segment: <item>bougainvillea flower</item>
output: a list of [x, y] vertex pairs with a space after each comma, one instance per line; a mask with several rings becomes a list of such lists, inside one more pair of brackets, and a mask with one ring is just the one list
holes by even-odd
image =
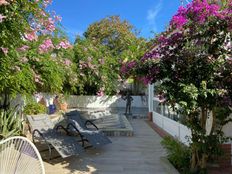
[[0, 23], [4, 21], [2, 20], [6, 18], [6, 16], [3, 16], [1, 13], [0, 16]]
[[66, 66], [70, 66], [72, 62], [68, 59], [66, 59], [65, 58], [64, 63]]
[[25, 38], [29, 41], [36, 41], [38, 38], [38, 36], [37, 36], [35, 31], [32, 31], [32, 32], [24, 34]]
[[72, 47], [72, 46], [66, 39], [65, 41], [61, 41], [56, 47], [58, 49], [62, 49], [60, 48], [67, 49]]
[[104, 91], [103, 90], [99, 90], [97, 93], [97, 96], [104, 96]]
[[26, 45], [24, 45], [16, 50], [19, 50], [17, 51], [23, 52], [29, 49], [30, 47]]
[[8, 48], [1, 47], [2, 52], [6, 55], [8, 54]]
[[44, 40], [44, 41], [39, 47], [39, 53], [45, 53], [54, 48], [54, 46], [51, 39], [48, 39]]
[[0, 0], [0, 6], [3, 5], [8, 5], [9, 3], [5, 0]]

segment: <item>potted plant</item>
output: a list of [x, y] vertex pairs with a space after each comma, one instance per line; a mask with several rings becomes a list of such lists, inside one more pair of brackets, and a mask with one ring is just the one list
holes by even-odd
[[59, 95], [58, 98], [59, 109], [66, 112], [68, 108], [68, 103], [67, 105], [66, 99], [67, 97], [66, 96], [62, 94], [63, 95]]

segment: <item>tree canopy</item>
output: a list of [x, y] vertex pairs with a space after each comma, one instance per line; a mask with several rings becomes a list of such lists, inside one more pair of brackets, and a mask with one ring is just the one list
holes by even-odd
[[[62, 91], [65, 83], [74, 84], [75, 78], [68, 76], [74, 76], [70, 68], [72, 65], [69, 59], [70, 53], [67, 49], [71, 49], [71, 46], [67, 40], [60, 27], [60, 23], [61, 17], [55, 14], [55, 12], [48, 13], [46, 7], [53, 1], [49, 0], [35, 0], [31, 1], [25, 0], [18, 0], [12, 1], [2, 0], [0, 3], [0, 56], [1, 60], [0, 65], [0, 94], [8, 95], [12, 95], [37, 92], [41, 91], [46, 92], [53, 92]], [[70, 81], [65, 80], [70, 78]]]
[[91, 94], [103, 94], [104, 91], [107, 94], [115, 94], [122, 84], [123, 80], [121, 76], [120, 71], [121, 65], [125, 62], [132, 60], [137, 60], [144, 54], [147, 47], [147, 42], [145, 39], [138, 37], [134, 31], [134, 27], [127, 21], [123, 21], [117, 16], [112, 16], [103, 19], [90, 25], [85, 33], [83, 38], [77, 37], [74, 48], [75, 54], [75, 61], [80, 80], [79, 87], [78, 89], [80, 93]]
[[[232, 51], [231, 47], [232, 23], [232, 3], [229, 1], [218, 4], [214, 2], [210, 3], [205, 0], [195, 0], [186, 7], [181, 6], [173, 17], [167, 30], [156, 37], [153, 48], [143, 56], [143, 57], [138, 63], [134, 62], [130, 62], [125, 65], [123, 70], [125, 74], [129, 75], [134, 73], [148, 83], [154, 83], [159, 82], [159, 94], [164, 98], [165, 102], [171, 106], [175, 110], [185, 116], [186, 124], [191, 130], [192, 134], [190, 145], [192, 153], [191, 166], [192, 170], [200, 169], [205, 170], [207, 159], [218, 153], [219, 145], [226, 140], [222, 131], [222, 127], [231, 120], [229, 116], [231, 112], [232, 102], [232, 89], [231, 85], [232, 75]], [[206, 125], [208, 117], [212, 118], [213, 122], [209, 130]]]

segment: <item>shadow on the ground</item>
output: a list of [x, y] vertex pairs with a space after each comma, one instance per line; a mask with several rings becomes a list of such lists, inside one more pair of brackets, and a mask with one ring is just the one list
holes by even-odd
[[[91, 174], [96, 174], [100, 171], [99, 170], [97, 166], [94, 162], [94, 159], [95, 157], [104, 153], [104, 147], [102, 148], [96, 149], [92, 148], [88, 149], [82, 154], [76, 156], [72, 156], [67, 158], [61, 158], [55, 150], [53, 150], [53, 156], [51, 160], [45, 159], [44, 161], [46, 170], [47, 168], [48, 170], [48, 174], [52, 172], [48, 169], [50, 168], [51, 168], [51, 171], [53, 167], [49, 167], [49, 165], [53, 166], [57, 166], [62, 167], [66, 172], [64, 173], [72, 173]], [[47, 152], [43, 152], [42, 156], [46, 156], [44, 157], [46, 158], [48, 154]], [[60, 171], [54, 171], [54, 173], [58, 173]]]

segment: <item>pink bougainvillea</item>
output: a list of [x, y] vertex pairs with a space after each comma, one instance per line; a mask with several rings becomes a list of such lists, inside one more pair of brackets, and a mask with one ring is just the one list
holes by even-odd
[[61, 48], [65, 49], [72, 48], [72, 45], [66, 40], [62, 41], [56, 46], [57, 49], [61, 49]]
[[45, 53], [49, 51], [54, 48], [54, 46], [51, 39], [47, 39], [43, 41], [43, 42], [39, 47], [39, 53]]
[[97, 96], [104, 96], [104, 90], [102, 88], [97, 92]]
[[1, 49], [5, 56], [6, 55], [8, 54], [8, 50], [10, 49], [2, 47], [1, 48]]
[[43, 5], [45, 8], [50, 4], [52, 4], [52, 0], [43, 0]]
[[57, 15], [55, 16], [54, 17], [55, 21], [61, 21], [62, 19], [62, 17], [58, 15]]
[[0, 6], [3, 5], [8, 5], [10, 3], [5, 0], [0, 0]]
[[24, 45], [16, 50], [20, 51], [18, 52], [22, 52], [27, 51], [30, 47], [26, 45]]
[[27, 33], [24, 34], [26, 40], [27, 39], [29, 41], [35, 41], [39, 38], [38, 37], [36, 33], [36, 31], [31, 31], [33, 32]]
[[66, 66], [70, 66], [72, 63], [69, 59], [65, 59], [64, 62], [64, 63]]
[[6, 17], [7, 16], [3, 16], [1, 13], [0, 15], [0, 23], [4, 22], [3, 21]]
[[45, 21], [44, 24], [45, 27], [47, 31], [52, 32], [55, 30], [55, 21], [51, 18], [47, 18], [49, 19]]
[[187, 14], [187, 9], [182, 6], [180, 6], [176, 15], [174, 15], [170, 23], [172, 24], [170, 25], [174, 25], [178, 28], [180, 28], [188, 22], [186, 12]]
[[196, 0], [194, 1], [188, 5], [187, 6], [186, 8], [181, 6], [182, 7], [179, 7], [177, 14], [173, 16], [172, 21], [171, 19], [170, 25], [180, 29], [181, 28], [190, 20], [193, 20], [199, 23], [199, 24], [203, 24], [207, 18], [212, 17], [212, 16], [215, 17], [223, 18], [222, 11], [220, 11], [220, 6], [216, 4], [209, 4], [207, 0]]

